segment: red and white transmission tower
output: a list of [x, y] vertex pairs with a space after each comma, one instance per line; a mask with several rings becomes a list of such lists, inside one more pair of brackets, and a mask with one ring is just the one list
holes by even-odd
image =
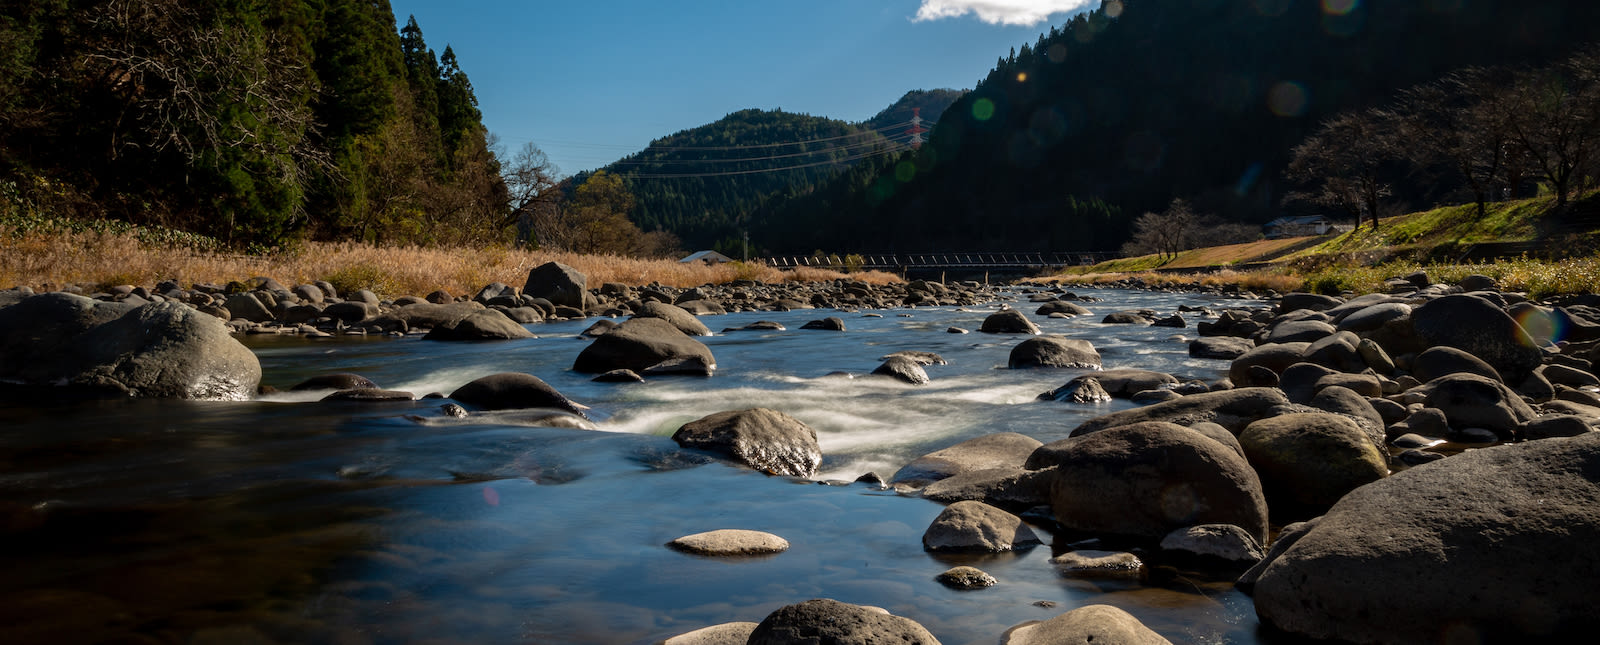
[[919, 148], [925, 141], [922, 135], [929, 130], [921, 125], [924, 123], [920, 116], [920, 107], [913, 107], [913, 116], [910, 121], [910, 126], [906, 131], [911, 135], [908, 141], [909, 145], [915, 149]]

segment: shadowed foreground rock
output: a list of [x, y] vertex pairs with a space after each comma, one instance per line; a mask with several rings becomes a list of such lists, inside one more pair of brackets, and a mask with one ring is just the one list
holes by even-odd
[[98, 301], [62, 292], [29, 297], [0, 311], [0, 381], [29, 386], [58, 386], [91, 394], [153, 398], [217, 400], [243, 400], [254, 396], [261, 379], [261, 366], [255, 355], [231, 336], [223, 321], [173, 301], [136, 306]]
[[482, 377], [466, 384], [452, 392], [449, 398], [486, 410], [496, 410], [530, 408], [553, 408], [567, 411], [581, 417], [588, 418], [581, 408], [541, 379], [529, 374], [509, 372]]
[[1129, 613], [1108, 605], [1088, 605], [1065, 613], [1045, 621], [1025, 623], [1010, 629], [1001, 640], [1002, 645], [1048, 645], [1071, 644], [1119, 645], [1151, 645], [1170, 644], [1168, 640], [1151, 630]]
[[822, 458], [814, 431], [796, 418], [766, 407], [715, 413], [683, 425], [671, 438], [681, 446], [723, 454], [742, 464], [769, 474], [803, 477], [813, 477]]
[[1600, 432], [1573, 438], [1553, 439], [1475, 450], [1407, 470], [1351, 492], [1319, 519], [1287, 528], [1264, 562], [1240, 579], [1241, 588], [1253, 593], [1257, 612], [1263, 622], [1302, 636], [1367, 643], [1470, 642], [1579, 642], [1600, 631], [1600, 587], [1593, 582], [1600, 576]]
[[900, 645], [936, 645], [940, 642], [916, 621], [890, 614], [882, 609], [844, 603], [829, 599], [815, 599], [781, 608], [762, 621], [749, 637], [748, 645], [793, 645], [797, 644], [834, 645], [875, 645], [889, 643]]

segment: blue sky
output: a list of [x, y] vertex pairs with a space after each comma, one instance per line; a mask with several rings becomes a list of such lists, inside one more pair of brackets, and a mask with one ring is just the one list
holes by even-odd
[[565, 174], [596, 168], [647, 146], [652, 139], [714, 121], [733, 111], [749, 108], [780, 109], [853, 121], [866, 120], [911, 89], [970, 88], [991, 69], [997, 59], [1097, 0], [470, 0], [390, 0], [399, 23], [415, 14], [428, 45], [438, 53], [450, 44], [472, 80], [486, 124], [509, 152], [532, 140]]

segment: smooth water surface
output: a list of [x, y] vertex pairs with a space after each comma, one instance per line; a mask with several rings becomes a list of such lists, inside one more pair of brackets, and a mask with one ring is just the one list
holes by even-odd
[[[1082, 371], [1005, 369], [1008, 353], [1024, 336], [946, 333], [953, 326], [976, 330], [993, 308], [946, 307], [847, 313], [822, 310], [746, 313], [701, 318], [713, 330], [773, 319], [788, 331], [719, 333], [706, 339], [720, 367], [713, 378], [662, 378], [639, 384], [599, 384], [567, 369], [588, 341], [577, 336], [592, 320], [530, 325], [537, 339], [446, 344], [418, 339], [245, 337], [263, 364], [264, 382], [282, 390], [319, 373], [356, 372], [389, 389], [445, 394], [477, 377], [508, 371], [532, 373], [586, 406], [603, 432], [529, 427], [512, 411], [452, 420], [439, 412], [440, 400], [380, 404], [318, 403], [323, 393], [280, 393], [247, 403], [117, 402], [9, 402], [0, 411], [0, 568], [0, 618], [9, 642], [354, 643], [646, 643], [723, 621], [759, 621], [776, 607], [816, 597], [880, 606], [920, 622], [945, 643], [996, 643], [1006, 628], [1095, 602], [1122, 606], [1174, 642], [1251, 642], [1259, 639], [1251, 603], [1229, 585], [1181, 582], [1159, 587], [1060, 578], [1047, 562], [1055, 545], [993, 556], [942, 556], [923, 552], [920, 537], [942, 506], [861, 485], [827, 485], [765, 476], [680, 450], [667, 438], [682, 423], [718, 411], [759, 406], [780, 409], [816, 429], [825, 457], [819, 479], [851, 480], [871, 470], [886, 476], [920, 454], [988, 433], [1013, 430], [1046, 442], [1061, 439], [1083, 419], [1131, 406], [1125, 401], [1085, 408], [1034, 399]], [[1101, 325], [1100, 316], [1119, 309], [1239, 304], [1200, 296], [1101, 290], [1094, 315], [1066, 320], [1031, 315], [1036, 305], [1013, 299], [1045, 331], [1091, 340], [1109, 367], [1137, 367], [1210, 381], [1222, 375], [1228, 362], [1188, 358], [1189, 329]], [[721, 528], [768, 530], [792, 542], [789, 552], [762, 558], [716, 559], [681, 554], [662, 546], [678, 536]], [[867, 374], [891, 351], [937, 351], [950, 365], [928, 366], [929, 386], [830, 373]], [[935, 575], [956, 564], [978, 565], [1001, 581], [989, 590], [957, 592], [934, 582]], [[799, 330], [802, 323], [833, 314], [845, 320], [847, 332]]]

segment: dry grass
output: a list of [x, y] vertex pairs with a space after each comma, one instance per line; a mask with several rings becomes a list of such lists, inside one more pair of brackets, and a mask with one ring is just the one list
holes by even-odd
[[1160, 273], [1156, 272], [1114, 273], [1096, 273], [1077, 275], [1063, 275], [1040, 278], [1029, 281], [1041, 284], [1104, 284], [1127, 279], [1138, 279], [1151, 286], [1189, 286], [1198, 285], [1216, 287], [1235, 285], [1245, 290], [1260, 292], [1270, 291], [1291, 292], [1304, 288], [1305, 278], [1283, 269], [1272, 268], [1246, 271], [1224, 270], [1202, 273]]
[[384, 295], [422, 295], [440, 288], [453, 294], [470, 294], [492, 281], [521, 286], [530, 269], [550, 261], [566, 264], [585, 274], [592, 285], [610, 281], [640, 286], [654, 282], [669, 286], [686, 287], [748, 279], [766, 282], [834, 280], [847, 277], [877, 284], [901, 281], [896, 275], [875, 271], [853, 274], [810, 268], [789, 272], [757, 264], [732, 263], [715, 266], [633, 258], [497, 248], [385, 248], [353, 243], [308, 243], [293, 252], [269, 256], [249, 256], [197, 253], [189, 249], [148, 246], [129, 235], [88, 232], [0, 232], [0, 287], [28, 286], [45, 292], [69, 284], [101, 288], [120, 284], [151, 285], [170, 278], [181, 283], [225, 283], [264, 275], [287, 285], [325, 279], [344, 291], [367, 288]]

